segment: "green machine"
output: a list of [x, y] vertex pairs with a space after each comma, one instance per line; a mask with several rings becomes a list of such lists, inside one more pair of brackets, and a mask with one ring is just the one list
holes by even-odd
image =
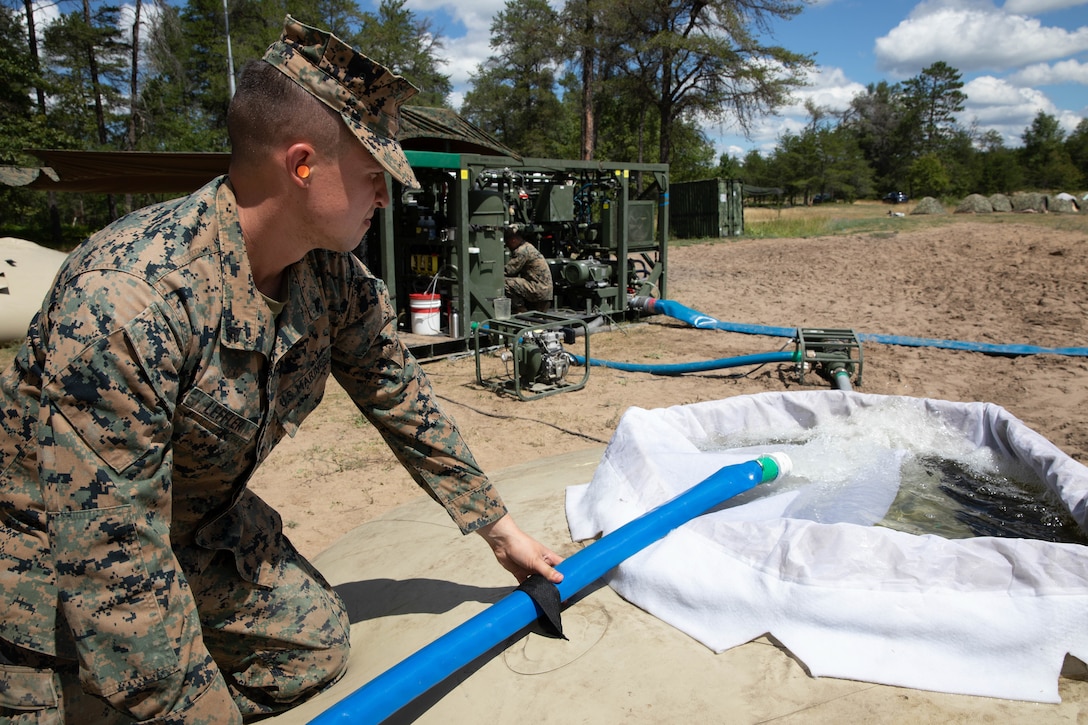
[[[470, 350], [473, 326], [496, 318], [495, 299], [503, 296], [503, 268], [507, 257], [502, 234], [509, 224], [519, 224], [525, 237], [547, 258], [552, 271], [554, 293], [550, 313], [582, 322], [600, 316], [615, 319], [639, 314], [628, 309], [627, 300], [634, 295], [666, 297], [669, 167], [663, 164], [622, 164], [407, 150], [406, 154], [422, 187], [418, 190], [404, 189], [389, 178], [391, 206], [380, 211], [370, 232], [356, 252], [386, 283], [398, 313], [399, 326], [413, 352], [423, 360]], [[409, 305], [413, 294], [440, 300], [440, 316], [421, 331]]]
[[[564, 349], [563, 344], [573, 345], [580, 336], [584, 346], [583, 359], [589, 360], [589, 333], [583, 320], [547, 312], [528, 311], [523, 313], [474, 325], [473, 334], [477, 384], [490, 389], [496, 393], [512, 395], [522, 400], [530, 400], [562, 392], [578, 390], [586, 385], [590, 369], [588, 363], [583, 367], [581, 376], [571, 375], [573, 357]], [[496, 359], [502, 362], [500, 368], [493, 364]], [[489, 356], [487, 344], [492, 346]]]

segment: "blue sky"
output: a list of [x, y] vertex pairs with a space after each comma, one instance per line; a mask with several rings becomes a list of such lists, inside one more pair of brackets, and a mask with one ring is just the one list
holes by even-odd
[[[1056, 116], [1068, 133], [1088, 114], [1088, 0], [928, 0], [916, 3], [863, 0], [815, 0], [795, 19], [774, 24], [774, 41], [796, 52], [812, 54], [816, 63], [807, 85], [779, 115], [758, 120], [747, 139], [734, 127], [705, 127], [718, 149], [739, 156], [751, 148], [770, 150], [784, 130], [797, 130], [806, 123], [805, 100], [840, 111], [869, 83], [905, 80], [939, 59], [960, 70], [968, 99], [961, 123], [999, 131], [1010, 146], [1020, 145], [1020, 135], [1040, 110]], [[407, 7], [421, 17], [429, 17], [444, 39], [447, 68], [454, 85], [454, 106], [458, 106], [471, 72], [490, 54], [489, 42], [492, 17], [503, 8], [503, 0], [455, 0], [408, 0]], [[362, 0], [363, 7], [377, 4]]]
[[[801, 14], [791, 20], [773, 24], [773, 41], [794, 51], [812, 55], [815, 63], [807, 83], [778, 115], [757, 119], [748, 138], [733, 124], [704, 126], [718, 151], [739, 157], [752, 148], [770, 152], [783, 132], [801, 130], [807, 122], [806, 99], [832, 111], [842, 111], [866, 85], [884, 80], [896, 82], [915, 76], [924, 68], [941, 59], [961, 72], [968, 100], [959, 122], [1001, 132], [1008, 146], [1020, 146], [1023, 131], [1041, 110], [1056, 117], [1068, 133], [1088, 114], [1088, 0], [932, 0], [896, 2], [885, 0], [810, 0]], [[406, 6], [419, 17], [429, 19], [444, 41], [445, 71], [450, 74], [454, 89], [451, 102], [459, 107], [471, 75], [490, 54], [490, 27], [495, 14], [504, 8], [505, 0], [407, 0]], [[40, 23], [57, 12], [55, 2], [37, 3]], [[364, 10], [376, 10], [379, 0], [356, 0]], [[555, 7], [561, 7], [563, 0], [548, 0]]]

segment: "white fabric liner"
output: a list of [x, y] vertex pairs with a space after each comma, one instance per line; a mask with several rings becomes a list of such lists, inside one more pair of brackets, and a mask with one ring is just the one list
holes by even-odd
[[[882, 518], [898, 489], [899, 451], [877, 449], [855, 477], [830, 495], [812, 494], [813, 486], [789, 487], [786, 480], [764, 484], [729, 503], [749, 500], [695, 519], [612, 570], [605, 579], [623, 597], [719, 652], [769, 634], [792, 652], [813, 674], [935, 691], [1044, 702], [1059, 702], [1058, 680], [1066, 653], [1088, 663], [1088, 547], [1037, 540], [984, 537], [957, 539], [910, 534], [871, 525]], [[763, 432], [787, 441], [822, 421], [863, 415], [867, 409], [892, 405], [899, 416], [933, 415], [978, 448], [1027, 466], [1064, 502], [1080, 525], [1088, 530], [1088, 470], [998, 405], [862, 394], [847, 390], [761, 394], [654, 410], [631, 408], [623, 416], [590, 484], [567, 488], [567, 519], [574, 541], [609, 533], [681, 493], [725, 465], [752, 459], [759, 453], [791, 449], [789, 445], [707, 452], [724, 436]], [[794, 458], [794, 477], [803, 468]]]

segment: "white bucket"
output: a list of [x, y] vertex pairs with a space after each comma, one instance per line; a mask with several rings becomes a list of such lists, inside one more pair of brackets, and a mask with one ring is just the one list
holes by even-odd
[[409, 294], [409, 305], [411, 316], [411, 329], [414, 334], [423, 335], [437, 335], [440, 331], [440, 310], [441, 306], [440, 295], [431, 293]]

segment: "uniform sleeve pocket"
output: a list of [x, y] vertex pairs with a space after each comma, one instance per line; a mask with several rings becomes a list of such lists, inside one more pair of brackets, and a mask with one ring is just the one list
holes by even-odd
[[[137, 348], [127, 330], [121, 329], [95, 341], [70, 360], [64, 367], [43, 380], [43, 400], [69, 424], [79, 439], [64, 439], [64, 426], [57, 423], [57, 446], [90, 450], [119, 474], [149, 454], [161, 455], [164, 439], [169, 437], [172, 404], [165, 401], [158, 386], [161, 380], [152, 381], [145, 372], [151, 367], [144, 358], [146, 352]], [[167, 359], [160, 364], [163, 369], [170, 367]]]
[[20, 666], [0, 664], [0, 718], [4, 715], [5, 710], [27, 712], [43, 711], [58, 707], [58, 697], [52, 672]]
[[167, 635], [162, 615], [164, 609], [168, 611], [168, 592], [177, 574], [171, 567], [157, 572], [155, 578], [150, 577], [141, 552], [131, 506], [70, 511], [51, 514], [50, 533], [53, 541], [60, 603], [80, 653], [82, 684], [89, 693], [107, 697], [121, 690], [133, 690], [177, 672], [179, 665], [173, 641]]

